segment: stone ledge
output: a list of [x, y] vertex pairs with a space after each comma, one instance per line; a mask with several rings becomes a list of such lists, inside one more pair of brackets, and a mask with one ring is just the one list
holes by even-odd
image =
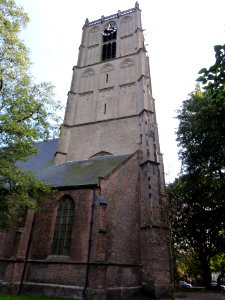
[[44, 295], [48, 296], [59, 297], [71, 297], [71, 296], [75, 299], [81, 300], [82, 298], [84, 287], [76, 286], [65, 285], [53, 284], [42, 283], [28, 282], [24, 282], [23, 285], [22, 290], [22, 294]]

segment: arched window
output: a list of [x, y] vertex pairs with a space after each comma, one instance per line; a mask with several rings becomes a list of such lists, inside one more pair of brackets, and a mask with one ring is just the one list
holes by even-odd
[[135, 24], [134, 26], [135, 22], [131, 16], [126, 16], [120, 19], [120, 36], [123, 37], [134, 33], [135, 29]]
[[80, 78], [79, 91], [81, 93], [87, 92], [89, 91], [93, 91], [94, 87], [94, 83], [95, 73], [94, 69], [90, 68], [87, 68], [82, 74]]
[[61, 201], [61, 202], [58, 209], [57, 214], [54, 233], [53, 237], [52, 248], [52, 255], [65, 255], [65, 256], [69, 255], [69, 253], [71, 241], [72, 230], [74, 217], [74, 204], [72, 200], [68, 196]]
[[120, 64], [120, 69], [119, 74], [120, 82], [127, 83], [131, 82], [135, 82], [136, 80], [136, 74], [135, 63], [133, 59], [127, 58]]

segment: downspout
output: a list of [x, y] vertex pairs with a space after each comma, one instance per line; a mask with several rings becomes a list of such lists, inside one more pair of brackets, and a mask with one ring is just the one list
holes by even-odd
[[86, 291], [86, 290], [88, 286], [89, 277], [90, 261], [91, 250], [92, 242], [93, 223], [94, 219], [95, 200], [96, 194], [96, 188], [94, 188], [93, 191], [93, 195], [91, 211], [90, 229], [89, 232], [88, 250], [87, 261], [86, 275], [85, 280], [85, 284], [83, 292], [83, 297], [81, 298], [85, 299]]
[[30, 251], [30, 250], [32, 239], [34, 225], [35, 215], [35, 211], [33, 217], [33, 218], [31, 226], [31, 230], [30, 231], [28, 243], [26, 252], [25, 257], [23, 270], [20, 283], [19, 289], [17, 294], [20, 295], [22, 290], [24, 280], [27, 264], [28, 259]]

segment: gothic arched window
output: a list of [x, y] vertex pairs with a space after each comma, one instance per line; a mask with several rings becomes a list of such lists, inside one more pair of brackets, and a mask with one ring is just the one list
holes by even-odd
[[65, 255], [65, 256], [69, 255], [69, 253], [71, 241], [72, 230], [74, 218], [74, 204], [73, 200], [68, 197], [65, 197], [61, 202], [58, 208], [53, 238], [52, 247], [52, 255]]
[[91, 91], [93, 91], [94, 87], [94, 83], [95, 73], [94, 69], [90, 68], [87, 68], [82, 74], [80, 78], [79, 91], [81, 93]]

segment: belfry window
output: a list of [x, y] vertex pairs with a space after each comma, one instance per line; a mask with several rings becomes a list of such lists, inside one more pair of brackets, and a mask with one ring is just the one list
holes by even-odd
[[103, 61], [111, 59], [116, 57], [116, 42], [112, 42], [114, 43], [108, 43], [103, 45], [102, 52], [102, 59]]
[[112, 32], [106, 35], [103, 34], [103, 42], [107, 42], [113, 40], [115, 40], [117, 36], [117, 32], [115, 31], [113, 32]]
[[117, 31], [116, 25], [114, 22], [110, 22], [105, 28], [103, 32], [102, 33], [103, 37], [102, 56], [102, 61], [108, 60], [116, 57], [116, 45]]
[[71, 241], [72, 230], [74, 217], [74, 204], [72, 200], [68, 197], [65, 197], [61, 202], [58, 209], [57, 214], [54, 233], [52, 245], [52, 255], [65, 255], [65, 256], [69, 255], [69, 253]]

